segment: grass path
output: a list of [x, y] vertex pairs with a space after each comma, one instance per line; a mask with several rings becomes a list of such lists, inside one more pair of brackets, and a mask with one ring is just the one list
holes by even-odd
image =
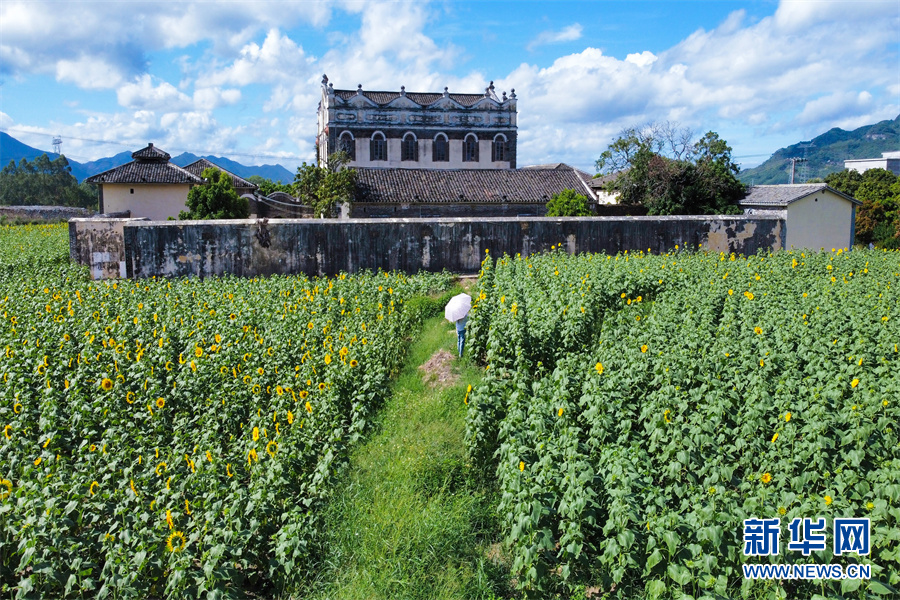
[[486, 550], [498, 531], [489, 498], [469, 480], [464, 449], [465, 414], [463, 400], [467, 385], [480, 381], [480, 370], [466, 360], [453, 359], [449, 367], [460, 378], [448, 387], [431, 387], [424, 380], [420, 366], [442, 348], [455, 356], [456, 340], [453, 326], [440, 318], [427, 319], [418, 337], [411, 342], [406, 363], [383, 410], [380, 428], [352, 454], [347, 472], [326, 514], [327, 547], [315, 589], [309, 596], [321, 600], [497, 598], [507, 595], [505, 568], [488, 559]]

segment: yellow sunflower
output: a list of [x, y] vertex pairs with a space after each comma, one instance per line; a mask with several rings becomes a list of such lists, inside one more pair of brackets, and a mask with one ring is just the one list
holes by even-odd
[[113, 387], [113, 382], [111, 379], [105, 378], [101, 381], [101, 383], [100, 387], [105, 391], [110, 391]]
[[184, 548], [186, 543], [185, 538], [182, 532], [178, 531], [173, 531], [167, 538], [166, 546], [169, 551], [174, 553], [180, 551]]
[[160, 409], [164, 408], [165, 404], [165, 399], [161, 397], [156, 400], [156, 405], [158, 409]]

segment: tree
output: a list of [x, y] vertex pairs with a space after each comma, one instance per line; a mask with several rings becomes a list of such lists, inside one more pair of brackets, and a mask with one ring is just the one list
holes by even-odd
[[577, 193], [573, 190], [569, 189], [565, 189], [561, 192], [553, 195], [547, 205], [547, 217], [580, 216], [593, 216], [587, 197]]
[[238, 196], [232, 185], [230, 175], [215, 168], [208, 168], [203, 171], [202, 177], [207, 180], [205, 184], [193, 187], [188, 194], [187, 203], [188, 211], [180, 211], [179, 220], [226, 219], [240, 219], [249, 217], [249, 203], [247, 199]]
[[298, 168], [292, 188], [294, 196], [300, 199], [302, 203], [313, 208], [314, 214], [323, 217], [332, 216], [337, 203], [350, 201], [355, 191], [356, 179], [356, 170], [345, 167], [350, 161], [350, 156], [343, 152], [336, 152], [330, 156], [326, 167], [320, 167], [304, 163]]
[[291, 186], [279, 182], [275, 182], [259, 175], [252, 175], [247, 180], [258, 186], [258, 191], [262, 194], [266, 196], [279, 191], [287, 193], [291, 193], [292, 191]]
[[697, 143], [690, 144], [691, 131], [667, 123], [627, 129], [602, 153], [596, 164], [599, 173], [616, 174], [606, 186], [607, 191], [618, 193], [620, 204], [646, 206], [650, 215], [693, 214], [740, 214], [737, 203], [744, 195], [745, 189], [736, 176], [739, 171], [731, 156], [732, 148], [714, 132], [707, 132]]
[[828, 174], [824, 179], [825, 183], [834, 189], [853, 197], [856, 197], [856, 193], [859, 187], [862, 182], [863, 174], [853, 170], [844, 169], [843, 171]]
[[46, 154], [42, 154], [30, 162], [23, 158], [17, 165], [13, 160], [0, 171], [0, 205], [49, 205], [76, 206], [86, 208], [96, 208], [98, 204], [98, 191], [90, 185], [79, 185], [77, 179], [73, 176], [67, 159], [61, 155], [51, 162]]

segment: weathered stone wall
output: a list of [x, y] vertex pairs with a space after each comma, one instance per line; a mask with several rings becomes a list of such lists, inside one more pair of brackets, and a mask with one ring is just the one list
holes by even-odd
[[486, 249], [493, 255], [538, 253], [560, 243], [569, 253], [588, 252], [651, 251], [658, 254], [679, 247], [752, 254], [760, 250], [776, 250], [784, 248], [785, 226], [783, 219], [767, 216], [754, 217], [736, 216], [692, 217], [669, 217], [432, 219], [271, 220], [263, 227], [253, 220], [124, 223], [124, 249], [127, 273], [129, 277], [238, 275], [251, 276], [300, 273], [326, 275], [370, 269], [400, 270], [408, 272], [449, 270], [460, 273], [477, 273]]
[[36, 206], [0, 206], [0, 217], [4, 217], [8, 220], [62, 222], [74, 218], [91, 216], [95, 211], [83, 208], [63, 206], [47, 206], [40, 205]]
[[147, 222], [147, 218], [95, 218], [91, 219], [75, 218], [69, 221], [70, 258], [72, 262], [89, 266], [92, 279], [103, 279], [127, 277], [125, 257], [124, 233], [123, 228], [125, 223], [134, 221]]

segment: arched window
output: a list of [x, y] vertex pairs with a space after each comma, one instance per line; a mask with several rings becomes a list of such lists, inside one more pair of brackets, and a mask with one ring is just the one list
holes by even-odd
[[338, 151], [344, 152], [349, 156], [351, 161], [356, 161], [355, 148], [355, 141], [351, 132], [345, 130], [340, 136], [338, 143]]
[[418, 161], [418, 145], [417, 140], [414, 134], [408, 131], [403, 137], [401, 143], [401, 161]]
[[433, 145], [433, 153], [432, 162], [449, 162], [449, 144], [446, 134], [440, 133], [434, 138]]
[[463, 145], [463, 162], [478, 162], [479, 158], [478, 153], [478, 140], [476, 135], [470, 133], [465, 138]]
[[387, 152], [387, 145], [385, 137], [381, 132], [375, 132], [370, 141], [370, 161], [388, 161]]
[[502, 134], [497, 134], [494, 138], [492, 146], [492, 162], [509, 161], [508, 144], [506, 137]]

